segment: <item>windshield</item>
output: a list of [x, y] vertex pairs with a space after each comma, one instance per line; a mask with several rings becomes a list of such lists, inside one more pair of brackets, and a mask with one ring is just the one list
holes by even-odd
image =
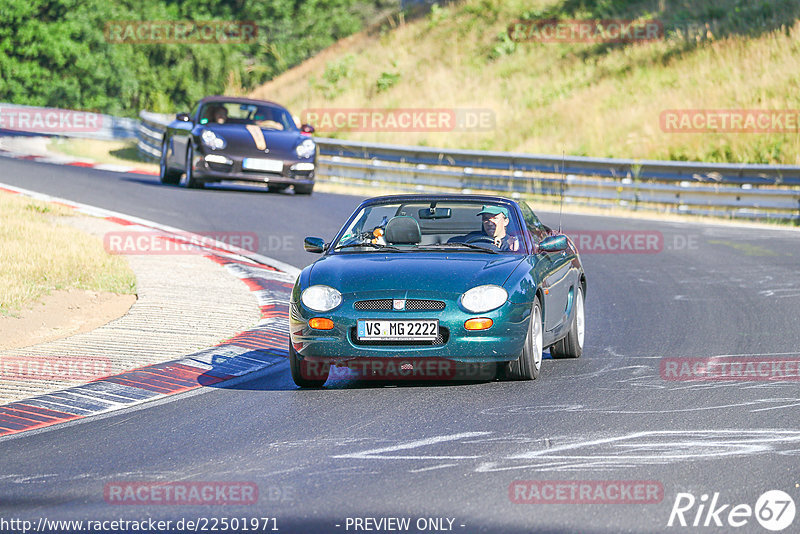
[[336, 253], [369, 253], [431, 251], [525, 254], [524, 242], [516, 215], [508, 204], [496, 202], [433, 201], [429, 200], [368, 205], [360, 210], [329, 249]]
[[251, 104], [244, 104], [236, 102], [220, 102], [216, 101], [205, 104], [200, 111], [200, 124], [216, 123], [221, 124], [255, 124], [262, 128], [283, 131], [298, 131], [297, 125], [289, 112], [281, 107], [265, 104], [261, 105]]

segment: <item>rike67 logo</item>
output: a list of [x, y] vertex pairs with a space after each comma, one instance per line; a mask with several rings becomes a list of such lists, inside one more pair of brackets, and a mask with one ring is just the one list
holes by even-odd
[[713, 493], [710, 499], [708, 494], [704, 494], [697, 498], [692, 493], [678, 493], [674, 503], [667, 523], [668, 527], [678, 526], [685, 527], [729, 527], [738, 528], [750, 524], [753, 516], [763, 528], [772, 531], [782, 531], [792, 524], [795, 517], [796, 509], [794, 501], [790, 495], [780, 490], [771, 490], [762, 494], [757, 500], [754, 507], [744, 503], [733, 505], [729, 503], [723, 503], [718, 492]]

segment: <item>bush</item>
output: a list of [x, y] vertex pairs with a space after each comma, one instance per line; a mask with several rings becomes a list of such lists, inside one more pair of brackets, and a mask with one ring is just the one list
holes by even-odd
[[[103, 0], [4, 0], [0, 18], [0, 102], [87, 110], [134, 117], [141, 108], [166, 113], [189, 109], [196, 100], [206, 95], [224, 92], [226, 88], [245, 91], [260, 85], [340, 39], [358, 31], [379, 9], [396, 4], [397, 0], [370, 2], [359, 0], [290, 0], [266, 2], [232, 2], [225, 0], [149, 0], [110, 2]], [[254, 21], [258, 27], [257, 40], [246, 44], [120, 44], [107, 41], [103, 31], [109, 21], [207, 20]]]

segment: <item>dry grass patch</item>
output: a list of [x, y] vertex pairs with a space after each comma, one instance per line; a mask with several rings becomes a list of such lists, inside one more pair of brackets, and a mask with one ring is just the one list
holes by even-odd
[[135, 276], [123, 257], [110, 255], [105, 251], [101, 240], [65, 225], [60, 219], [74, 216], [72, 210], [53, 204], [35, 200], [19, 195], [0, 193], [0, 315], [15, 315], [23, 306], [34, 302], [54, 290], [71, 289], [81, 289], [122, 294], [134, 294], [136, 289]]

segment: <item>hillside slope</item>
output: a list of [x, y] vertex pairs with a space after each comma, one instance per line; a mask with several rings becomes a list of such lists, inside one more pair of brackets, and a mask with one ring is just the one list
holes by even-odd
[[[467, 0], [445, 7], [436, 7], [424, 17], [346, 39], [252, 92], [254, 96], [276, 100], [302, 115], [303, 110], [336, 110], [344, 108], [485, 109], [493, 115], [494, 127], [465, 131], [378, 131], [319, 131], [319, 135], [380, 142], [541, 153], [659, 159], [800, 164], [800, 134], [795, 130], [769, 133], [717, 132], [691, 133], [665, 131], [659, 119], [665, 110], [703, 109], [800, 110], [800, 3], [788, 0], [652, 0], [637, 2], [617, 0]], [[664, 26], [663, 36], [656, 40], [631, 43], [572, 43], [518, 42], [508, 36], [508, 26], [517, 20], [539, 21], [553, 17], [563, 19], [623, 19], [656, 20]]]

